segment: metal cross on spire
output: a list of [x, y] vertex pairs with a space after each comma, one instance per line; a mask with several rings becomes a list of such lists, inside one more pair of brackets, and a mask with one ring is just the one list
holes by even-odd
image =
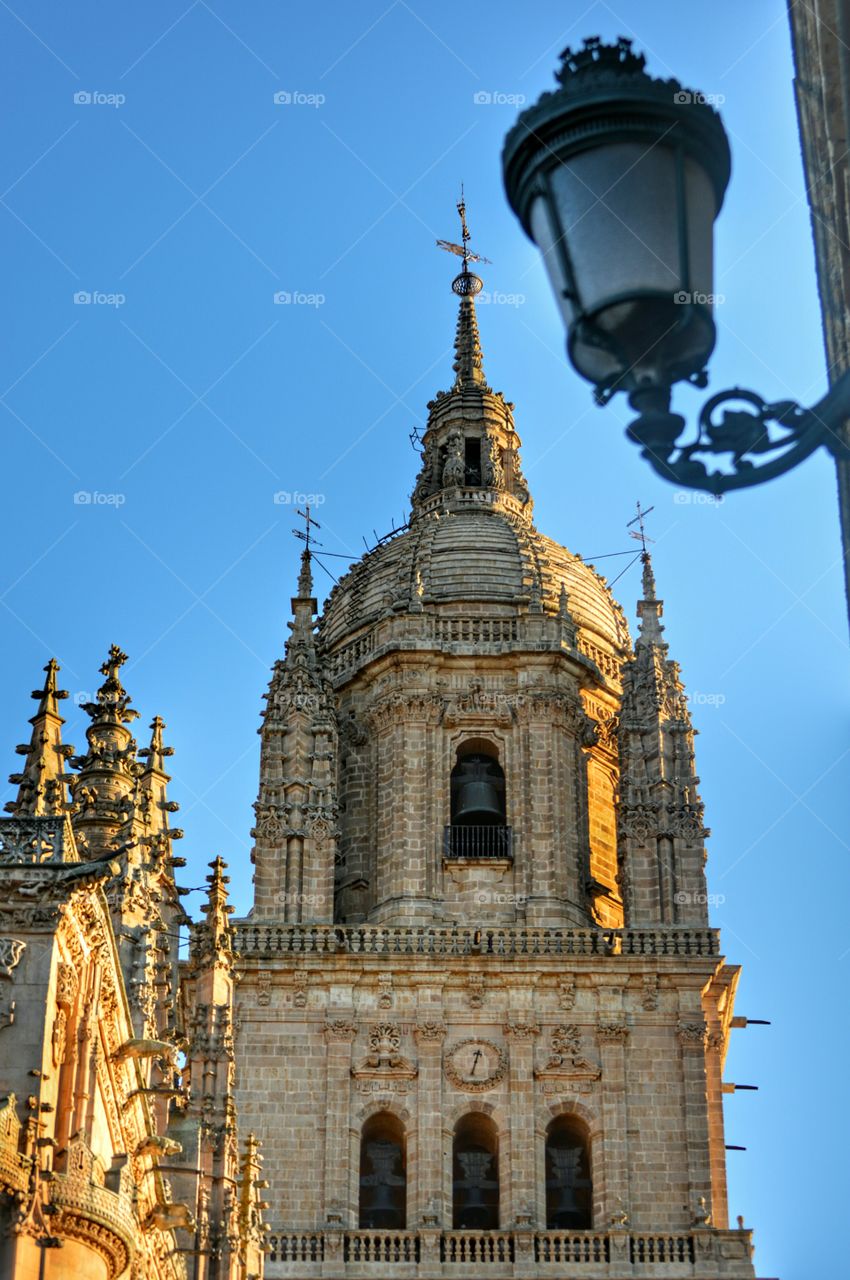
[[491, 265], [491, 260], [470, 250], [468, 246], [471, 237], [466, 218], [466, 208], [463, 187], [461, 183], [461, 196], [456, 206], [461, 222], [462, 244], [439, 239], [435, 242], [439, 248], [463, 258], [463, 265], [461, 274], [455, 278], [452, 284], [453, 291], [461, 296], [478, 293], [483, 286], [483, 282], [475, 275], [469, 271], [469, 263], [473, 262]]
[[[643, 556], [647, 556], [647, 543], [651, 543], [655, 541], [647, 536], [645, 529], [645, 517], [654, 510], [654, 506], [644, 509], [641, 506], [640, 500], [636, 502], [637, 516], [627, 523], [627, 528], [631, 537], [641, 543]], [[631, 527], [635, 525], [639, 526], [636, 530]]]
[[305, 543], [308, 554], [313, 544], [319, 546], [323, 545], [312, 537], [312, 528], [321, 529], [320, 523], [312, 518], [310, 505], [306, 505], [305, 510], [297, 509], [296, 514], [305, 521], [305, 528], [303, 531], [299, 529], [292, 529], [294, 535]]

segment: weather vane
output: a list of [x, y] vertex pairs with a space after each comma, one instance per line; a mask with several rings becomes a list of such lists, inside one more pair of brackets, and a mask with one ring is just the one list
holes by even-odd
[[294, 535], [305, 543], [307, 552], [309, 553], [312, 545], [316, 545], [321, 546], [322, 544], [313, 539], [311, 531], [313, 527], [321, 529], [321, 525], [311, 517], [311, 509], [308, 504], [304, 510], [297, 509], [296, 514], [305, 521], [305, 528], [303, 531], [299, 529], [292, 529]]
[[[637, 516], [627, 523], [627, 528], [631, 537], [641, 543], [643, 556], [647, 556], [647, 542], [651, 543], [655, 541], [647, 536], [645, 530], [645, 517], [654, 510], [654, 505], [647, 509], [643, 509], [639, 499], [636, 504]], [[638, 525], [638, 529], [631, 529], [632, 525]]]
[[483, 282], [476, 274], [469, 272], [469, 262], [491, 265], [491, 260], [470, 250], [468, 244], [471, 236], [466, 219], [466, 207], [464, 198], [463, 185], [461, 185], [461, 197], [456, 206], [461, 220], [462, 236], [462, 244], [440, 239], [436, 241], [437, 247], [463, 258], [462, 272], [452, 281], [452, 291], [461, 296], [479, 293], [483, 286]]

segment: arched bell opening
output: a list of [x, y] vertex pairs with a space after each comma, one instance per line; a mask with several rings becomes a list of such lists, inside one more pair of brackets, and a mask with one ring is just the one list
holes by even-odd
[[506, 781], [496, 747], [485, 739], [470, 739], [458, 746], [450, 781], [450, 824], [447, 829], [446, 852], [449, 857], [472, 858], [511, 857], [511, 832], [506, 819]]
[[488, 1116], [476, 1112], [465, 1115], [456, 1123], [453, 1140], [453, 1230], [499, 1230], [499, 1193], [498, 1132], [494, 1123]]
[[451, 821], [453, 826], [472, 825], [506, 825], [506, 792], [504, 771], [499, 762], [497, 749], [484, 740], [473, 740], [458, 747], [457, 760], [451, 775]]
[[360, 1229], [406, 1230], [406, 1193], [407, 1189], [405, 1132], [401, 1121], [389, 1112], [379, 1112], [368, 1119], [362, 1128], [360, 1148], [360, 1180], [359, 1225]]
[[593, 1196], [589, 1136], [585, 1124], [573, 1115], [561, 1115], [552, 1120], [546, 1131], [546, 1225], [549, 1230], [572, 1229], [591, 1229], [593, 1224]]

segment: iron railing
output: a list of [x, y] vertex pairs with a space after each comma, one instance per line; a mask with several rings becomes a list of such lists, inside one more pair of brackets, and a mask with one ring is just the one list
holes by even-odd
[[512, 827], [495, 825], [451, 825], [445, 827], [444, 842], [444, 853], [446, 858], [457, 859], [512, 859]]

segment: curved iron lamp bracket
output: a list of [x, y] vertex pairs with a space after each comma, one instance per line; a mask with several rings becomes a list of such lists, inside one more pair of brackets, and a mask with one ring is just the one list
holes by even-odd
[[[640, 413], [627, 429], [626, 436], [641, 446], [642, 454], [661, 477], [681, 486], [719, 494], [765, 482], [792, 469], [822, 445], [836, 456], [850, 459], [850, 447], [841, 437], [841, 429], [850, 417], [850, 369], [841, 376], [817, 404], [808, 409], [788, 400], [769, 403], [755, 392], [736, 387], [711, 396], [699, 414], [697, 439], [691, 443], [679, 442], [687, 423], [681, 415], [670, 412], [670, 388], [641, 388], [631, 392], [628, 403]], [[710, 472], [701, 454], [709, 458], [729, 454], [728, 470]], [[740, 407], [717, 411], [730, 402]]]

